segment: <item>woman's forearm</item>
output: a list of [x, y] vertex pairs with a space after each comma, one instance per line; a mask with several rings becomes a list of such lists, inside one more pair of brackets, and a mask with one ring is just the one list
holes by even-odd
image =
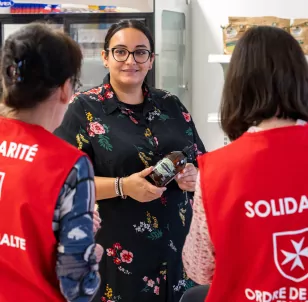
[[103, 177], [95, 177], [96, 198], [96, 200], [99, 200], [113, 198], [117, 197], [116, 191], [115, 188], [115, 178]]

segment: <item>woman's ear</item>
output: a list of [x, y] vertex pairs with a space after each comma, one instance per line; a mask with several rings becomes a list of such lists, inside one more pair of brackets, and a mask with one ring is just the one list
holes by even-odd
[[107, 51], [103, 50], [102, 50], [101, 54], [104, 66], [107, 68], [108, 68], [108, 55]]
[[150, 61], [149, 70], [151, 70], [152, 69], [155, 58], [155, 53], [152, 53], [150, 57]]
[[71, 79], [67, 79], [64, 84], [60, 87], [60, 99], [61, 103], [66, 104], [68, 104], [73, 94], [73, 90], [72, 83]]

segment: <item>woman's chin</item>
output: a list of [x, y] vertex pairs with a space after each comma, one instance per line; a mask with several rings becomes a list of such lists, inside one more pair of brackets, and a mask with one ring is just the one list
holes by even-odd
[[126, 85], [133, 85], [142, 84], [144, 80], [144, 76], [139, 72], [123, 72], [121, 75], [121, 82]]

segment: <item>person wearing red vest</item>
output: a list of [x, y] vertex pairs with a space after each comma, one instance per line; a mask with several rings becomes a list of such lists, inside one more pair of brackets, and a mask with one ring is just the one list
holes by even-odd
[[221, 111], [221, 127], [232, 142], [224, 147], [199, 157], [199, 175], [196, 189], [193, 219], [183, 252], [183, 261], [189, 277], [200, 284], [210, 284], [210, 289], [205, 302], [243, 302], [247, 301], [264, 302], [274, 301], [279, 302], [308, 301], [308, 190], [306, 172], [308, 168], [307, 150], [308, 144], [308, 64], [299, 43], [286, 31], [273, 27], [258, 27], [248, 30], [237, 44], [233, 53], [227, 75], [222, 98]]
[[95, 198], [93, 168], [88, 158], [81, 152], [51, 133], [60, 124], [79, 77], [82, 58], [82, 54], [77, 43], [61, 31], [52, 30], [49, 26], [41, 24], [31, 24], [17, 31], [6, 40], [2, 51], [1, 64], [1, 72], [3, 93], [0, 111], [0, 282], [0, 302], [28, 301], [35, 302], [82, 301], [91, 301], [100, 284], [97, 261], [102, 251], [101, 247], [97, 248], [94, 241], [93, 215]]

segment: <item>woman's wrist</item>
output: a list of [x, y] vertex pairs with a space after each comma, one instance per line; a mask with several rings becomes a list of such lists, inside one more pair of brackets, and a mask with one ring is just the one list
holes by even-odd
[[126, 199], [127, 197], [128, 196], [123, 193], [124, 192], [123, 187], [123, 178], [120, 178], [119, 181], [119, 188], [120, 194], [122, 199]]
[[129, 177], [123, 177], [122, 180], [122, 191], [124, 196], [130, 196], [129, 187], [130, 189], [129, 181]]

